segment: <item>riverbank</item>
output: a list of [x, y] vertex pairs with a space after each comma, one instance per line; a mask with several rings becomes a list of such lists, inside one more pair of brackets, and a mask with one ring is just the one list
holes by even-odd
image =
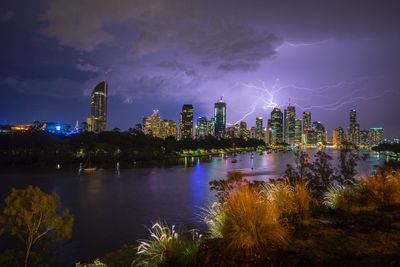
[[[254, 258], [249, 258], [244, 256], [234, 258], [224, 249], [226, 245], [223, 239], [204, 239], [199, 247], [194, 266], [264, 266], [268, 265], [281, 266], [368, 266], [400, 266], [400, 204], [382, 210], [352, 214], [335, 211], [328, 211], [315, 216], [291, 229], [293, 239], [289, 246], [286, 250], [279, 250], [265, 257], [258, 255]], [[129, 266], [136, 257], [137, 246], [123, 246], [120, 250], [102, 256], [101, 261], [111, 267], [118, 267]]]

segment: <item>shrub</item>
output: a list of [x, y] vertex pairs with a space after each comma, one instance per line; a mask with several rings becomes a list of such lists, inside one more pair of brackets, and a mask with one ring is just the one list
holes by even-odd
[[379, 172], [369, 178], [365, 178], [361, 180], [360, 188], [360, 192], [362, 196], [368, 204], [377, 208], [384, 208], [394, 204], [400, 204], [400, 172], [393, 172]]
[[223, 206], [223, 211], [225, 215], [224, 223], [221, 226], [221, 233], [224, 239], [227, 243], [227, 248], [234, 255], [239, 251], [244, 251], [248, 256], [267, 252], [283, 248], [288, 244], [288, 232], [286, 228], [280, 224], [279, 220], [281, 212], [274, 202], [266, 201], [255, 189], [250, 189], [248, 184], [238, 188], [228, 196]]
[[335, 210], [340, 208], [343, 207], [345, 191], [347, 189], [343, 186], [337, 185], [339, 186], [331, 186], [333, 185], [329, 186], [327, 191], [324, 195], [324, 199], [323, 204], [328, 207]]
[[217, 202], [215, 202], [210, 206], [208, 207], [203, 209], [203, 212], [201, 216], [202, 217], [202, 221], [206, 223], [210, 232], [210, 236], [213, 238], [222, 238], [221, 228], [225, 221], [225, 213], [224, 213], [222, 208], [222, 204]]
[[137, 250], [138, 258], [131, 264], [135, 266], [156, 266], [166, 264], [177, 266], [190, 266], [195, 260], [199, 244], [199, 238], [196, 238], [196, 240], [188, 241], [182, 239], [175, 230], [175, 226], [173, 224], [172, 229], [165, 225], [159, 222], [154, 224], [149, 230], [150, 234], [150, 240], [140, 240]]
[[295, 182], [288, 180], [284, 181], [279, 181], [275, 183], [268, 184], [264, 184], [261, 192], [267, 200], [275, 204], [282, 213], [282, 217], [290, 221], [299, 221], [308, 219], [309, 212], [309, 208], [312, 197], [311, 193], [308, 188], [307, 183], [299, 180]]

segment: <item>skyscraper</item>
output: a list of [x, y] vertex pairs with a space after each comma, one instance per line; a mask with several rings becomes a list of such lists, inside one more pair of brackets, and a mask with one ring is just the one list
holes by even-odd
[[91, 97], [91, 116], [87, 118], [87, 130], [89, 131], [98, 132], [105, 131], [107, 127], [107, 106], [108, 88], [108, 84], [104, 81], [96, 86], [92, 92]]
[[356, 116], [356, 110], [354, 109], [352, 110], [350, 110], [350, 125], [353, 125], [357, 123]]
[[326, 144], [327, 140], [327, 135], [325, 129], [325, 128], [322, 123], [318, 121], [314, 121], [312, 124], [312, 129], [316, 134], [316, 141], [317, 143]]
[[302, 120], [298, 119], [295, 120], [294, 139], [294, 144], [299, 145], [297, 144], [301, 144], [302, 136]]
[[184, 104], [182, 108], [182, 112], [180, 114], [180, 138], [183, 139], [189, 138], [193, 138], [193, 105], [188, 104]]
[[222, 96], [219, 101], [214, 105], [214, 118], [215, 118], [214, 122], [215, 128], [214, 126], [215, 137], [219, 138], [223, 138], [225, 137], [226, 119], [226, 103], [222, 101]]
[[161, 118], [158, 110], [153, 110], [153, 114], [150, 116], [144, 117], [143, 120], [143, 133], [146, 135], [151, 135], [155, 137], [162, 138], [164, 138], [162, 128], [161, 122]]
[[354, 109], [352, 110], [350, 110], [350, 124], [347, 130], [347, 141], [355, 145], [360, 145], [360, 135], [359, 137], [360, 127], [358, 123], [357, 125], [356, 114], [356, 110]]
[[206, 117], [199, 117], [197, 121], [197, 127], [196, 134], [196, 138], [201, 139], [203, 139], [207, 137], [208, 135], [208, 122]]
[[311, 126], [311, 112], [303, 112], [303, 134], [306, 130], [310, 130], [312, 129]]
[[282, 111], [278, 108], [274, 108], [271, 113], [271, 120], [272, 138], [272, 142], [275, 143], [282, 143], [283, 141], [283, 116]]
[[295, 142], [295, 119], [296, 121], [295, 107], [289, 105], [285, 111], [285, 121], [284, 123], [285, 127], [284, 132], [285, 138], [285, 142], [289, 144], [294, 144]]
[[343, 144], [345, 141], [345, 135], [344, 131], [342, 127], [339, 127], [333, 130], [333, 146], [337, 148], [340, 148]]
[[381, 128], [370, 128], [369, 133], [369, 145], [372, 146], [376, 146], [383, 142], [383, 128], [379, 127]]
[[177, 126], [175, 121], [171, 120], [165, 120], [161, 121], [161, 132], [162, 138], [174, 137], [175, 139], [177, 136]]
[[263, 140], [263, 118], [261, 117], [257, 117], [256, 120], [256, 138], [261, 140], [262, 138]]

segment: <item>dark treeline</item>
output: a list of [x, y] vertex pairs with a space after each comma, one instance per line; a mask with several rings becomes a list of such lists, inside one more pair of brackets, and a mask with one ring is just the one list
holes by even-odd
[[234, 143], [238, 148], [245, 147], [250, 147], [255, 148], [265, 145], [263, 141], [252, 139], [245, 140], [241, 139], [226, 139], [218, 140], [214, 137], [210, 136], [202, 140], [176, 140], [171, 137], [164, 140], [133, 131], [126, 132], [110, 131], [100, 133], [84, 132], [77, 134], [67, 136], [50, 134], [42, 131], [31, 131], [33, 132], [18, 133], [7, 135], [0, 135], [0, 165], [4, 166], [26, 164], [37, 164], [41, 165], [63, 163], [71, 163], [82, 162], [89, 158], [92, 163], [100, 164], [121, 161], [137, 161], [162, 159], [177, 156], [184, 150], [193, 150], [202, 149], [206, 150], [217, 149], [232, 148]]
[[378, 151], [391, 151], [396, 153], [400, 153], [400, 144], [393, 144], [383, 143], [385, 144], [381, 144], [373, 148], [373, 150]]

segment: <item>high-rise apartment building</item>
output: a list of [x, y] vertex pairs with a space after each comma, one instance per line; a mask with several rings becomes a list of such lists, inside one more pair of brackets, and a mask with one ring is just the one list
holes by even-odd
[[295, 120], [294, 135], [294, 144], [298, 145], [301, 144], [302, 140], [302, 120], [298, 119]]
[[345, 133], [342, 127], [339, 127], [333, 130], [333, 146], [337, 148], [340, 148], [346, 140], [345, 135]]
[[256, 120], [256, 138], [261, 140], [262, 138], [263, 140], [263, 118], [261, 117], [257, 117]]
[[252, 126], [254, 127], [251, 127], [250, 132], [250, 138], [255, 139], [256, 137], [256, 127]]
[[193, 138], [193, 105], [188, 104], [184, 104], [182, 108], [182, 112], [180, 114], [180, 138], [182, 139]]
[[162, 128], [161, 122], [161, 118], [158, 110], [153, 110], [153, 114], [151, 116], [145, 117], [143, 119], [143, 133], [146, 135], [151, 135], [155, 137], [162, 138], [164, 138]]
[[162, 138], [174, 137], [176, 140], [177, 136], [177, 125], [175, 121], [171, 120], [165, 120], [161, 121], [161, 134]]
[[208, 135], [208, 125], [209, 125], [206, 117], [199, 117], [197, 121], [196, 136], [196, 138], [201, 139], [205, 139]]
[[303, 132], [307, 131], [305, 130], [309, 130], [313, 129], [311, 127], [311, 112], [303, 112]]
[[289, 144], [294, 144], [295, 142], [295, 122], [296, 118], [295, 107], [289, 105], [285, 111], [284, 113], [285, 115], [284, 130], [285, 142]]
[[283, 116], [282, 111], [278, 108], [274, 108], [271, 113], [271, 121], [272, 139], [272, 143], [283, 143]]
[[369, 142], [370, 146], [376, 146], [382, 143], [383, 141], [383, 128], [379, 127], [380, 128], [370, 128], [369, 133]]
[[107, 127], [107, 108], [108, 88], [108, 84], [104, 81], [96, 86], [92, 92], [91, 97], [91, 113], [90, 117], [88, 117], [86, 121], [87, 125], [87, 131], [100, 132], [105, 131]]
[[357, 110], [354, 109], [350, 110], [350, 124], [348, 128], [347, 129], [347, 141], [355, 145], [360, 145], [360, 127], [358, 123], [357, 122], [357, 118], [356, 111]]
[[222, 97], [221, 98], [214, 106], [214, 131], [215, 135], [218, 139], [223, 138], [225, 137], [226, 121], [226, 104], [227, 103], [223, 102]]

